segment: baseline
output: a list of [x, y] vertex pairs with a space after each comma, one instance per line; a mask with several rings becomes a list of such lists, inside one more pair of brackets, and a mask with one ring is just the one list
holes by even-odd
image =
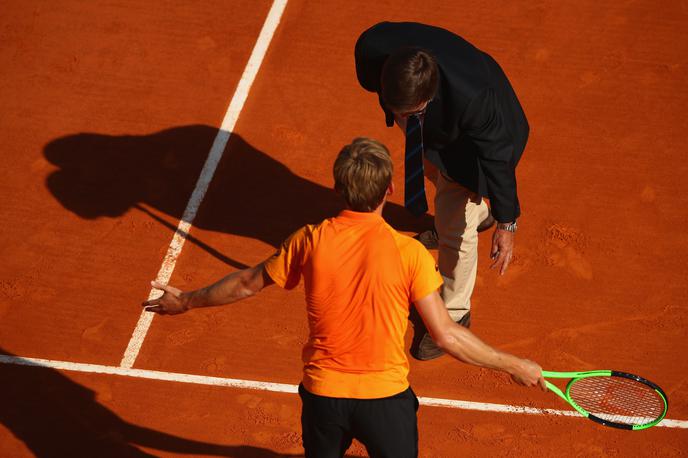
[[[123, 376], [135, 378], [205, 385], [219, 386], [296, 394], [298, 390], [298, 385], [237, 379], [158, 371], [91, 364], [49, 360], [36, 358], [28, 358], [16, 356], [0, 355], [0, 363], [48, 368], [69, 371]], [[570, 410], [542, 409], [524, 406], [518, 406], [424, 397], [418, 397], [420, 405], [479, 411], [539, 415], [552, 415], [583, 418], [579, 413]], [[664, 418], [657, 426], [664, 427], [688, 429], [688, 421], [669, 419]]]

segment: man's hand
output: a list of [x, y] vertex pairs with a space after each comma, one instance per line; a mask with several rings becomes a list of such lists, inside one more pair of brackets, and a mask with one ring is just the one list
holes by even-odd
[[169, 285], [164, 285], [158, 282], [154, 281], [150, 283], [154, 288], [159, 289], [164, 291], [163, 295], [158, 298], [143, 302], [142, 305], [146, 311], [154, 312], [162, 315], [166, 314], [173, 315], [183, 313], [189, 309], [188, 303], [188, 299], [181, 290]]
[[543, 391], [547, 391], [547, 388], [544, 377], [542, 375], [542, 368], [535, 362], [525, 359], [520, 359], [515, 368], [510, 371], [512, 379], [518, 384], [529, 387], [535, 386], [539, 386]]
[[490, 268], [492, 269], [499, 268], [500, 275], [503, 275], [506, 271], [513, 257], [513, 249], [515, 236], [514, 232], [508, 231], [497, 227], [493, 234], [492, 242], [491, 257], [494, 261]]

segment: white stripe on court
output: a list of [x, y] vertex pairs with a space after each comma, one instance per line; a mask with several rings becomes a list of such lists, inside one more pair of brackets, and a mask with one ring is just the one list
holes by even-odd
[[[158, 282], [165, 284], [169, 282], [179, 256], [197, 213], [223, 154], [262, 62], [286, 6], [288, 0], [274, 0], [247, 64], [242, 75], [212, 146], [199, 178], [174, 235], [156, 278]], [[154, 313], [143, 310], [120, 363], [121, 368], [132, 368], [135, 362], [152, 321]], [[151, 289], [148, 296], [148, 301], [160, 295], [160, 290]]]
[[[35, 366], [69, 371], [115, 375], [154, 380], [229, 387], [287, 393], [297, 393], [298, 389], [297, 385], [256, 381], [206, 376], [109, 366], [59, 361], [3, 355], [0, 354], [0, 363], [29, 366]], [[530, 407], [434, 398], [418, 397], [420, 404], [427, 406], [453, 408], [467, 410], [521, 414], [566, 416], [583, 418], [579, 413], [568, 410], [542, 409]], [[680, 420], [665, 419], [656, 426], [688, 429], [688, 421]]]

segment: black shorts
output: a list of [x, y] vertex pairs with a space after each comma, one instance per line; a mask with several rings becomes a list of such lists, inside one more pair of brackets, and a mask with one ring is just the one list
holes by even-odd
[[303, 386], [299, 384], [299, 392], [302, 402], [302, 421], [303, 442], [306, 458], [342, 458], [355, 437], [365, 446], [371, 458], [384, 457], [395, 458], [418, 457], [418, 434], [416, 413], [418, 408], [418, 401], [411, 388], [391, 397], [376, 399], [333, 398], [316, 395], [307, 391]]

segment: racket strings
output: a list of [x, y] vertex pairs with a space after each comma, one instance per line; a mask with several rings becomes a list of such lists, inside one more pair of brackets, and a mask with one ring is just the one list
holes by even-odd
[[619, 377], [589, 377], [576, 380], [572, 383], [569, 392], [571, 399], [588, 412], [602, 419], [618, 423], [634, 425], [649, 423], [662, 415], [665, 408], [664, 402], [660, 395], [651, 387], [641, 382], [631, 379]]

